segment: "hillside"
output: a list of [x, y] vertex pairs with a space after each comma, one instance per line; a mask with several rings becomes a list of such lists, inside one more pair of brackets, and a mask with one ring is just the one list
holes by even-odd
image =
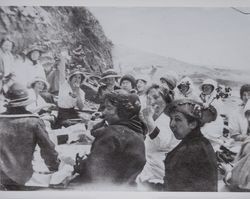
[[62, 50], [67, 50], [72, 53], [75, 50], [79, 54], [76, 56], [72, 55], [74, 64], [81, 65], [89, 71], [97, 74], [108, 68], [112, 68], [113, 65], [111, 53], [112, 43], [105, 35], [99, 22], [92, 14], [89, 10], [83, 7], [48, 7], [12, 6], [8, 7], [0, 7], [0, 40], [7, 37], [15, 42], [14, 54], [22, 55], [29, 46], [35, 44], [44, 47], [46, 53], [43, 57], [43, 66], [52, 66], [54, 56]]
[[230, 70], [205, 66], [201, 66], [188, 63], [174, 58], [161, 56], [156, 54], [140, 51], [136, 49], [132, 49], [125, 46], [119, 45], [114, 45], [112, 53], [113, 55], [113, 62], [116, 69], [122, 73], [126, 73], [130, 72], [134, 74], [146, 74], [150, 76], [151, 71], [152, 73], [152, 68], [157, 71], [154, 74], [152, 78], [154, 80], [158, 79], [161, 75], [170, 71], [176, 72], [181, 79], [181, 76], [186, 75], [190, 76], [196, 84], [200, 84], [205, 78], [211, 78], [217, 80], [221, 84], [231, 86], [234, 90], [238, 90], [241, 85], [245, 83], [250, 83], [249, 76], [250, 78], [250, 70], [243, 71], [239, 70]]

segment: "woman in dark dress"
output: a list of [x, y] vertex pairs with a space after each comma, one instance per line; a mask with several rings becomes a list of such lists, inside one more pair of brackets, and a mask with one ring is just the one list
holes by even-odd
[[170, 127], [176, 138], [182, 140], [177, 147], [167, 154], [165, 161], [165, 170], [164, 189], [167, 191], [217, 191], [217, 162], [215, 153], [209, 141], [201, 134], [200, 127], [207, 122], [215, 119], [217, 114], [212, 107], [205, 108], [199, 103], [192, 100], [184, 99], [182, 100], [177, 100], [171, 103], [166, 112], [170, 117]]
[[135, 185], [135, 180], [137, 176], [142, 170], [146, 162], [145, 156], [144, 133], [144, 126], [139, 117], [140, 105], [139, 97], [135, 94], [130, 94], [123, 90], [118, 90], [105, 94], [105, 109], [103, 110], [103, 114], [105, 125], [100, 125], [92, 130], [92, 134], [95, 138], [91, 148], [91, 152], [86, 159], [80, 161], [79, 167], [74, 169], [80, 174], [78, 180], [85, 183], [90, 183], [108, 185], [106, 184], [119, 185]]

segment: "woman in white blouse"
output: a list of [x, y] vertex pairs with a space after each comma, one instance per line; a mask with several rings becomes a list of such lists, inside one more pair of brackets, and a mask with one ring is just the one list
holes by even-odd
[[60, 76], [60, 82], [58, 100], [58, 107], [59, 107], [57, 120], [56, 124], [56, 128], [60, 128], [66, 120], [71, 119], [75, 119], [79, 118], [77, 110], [82, 110], [84, 107], [85, 98], [85, 94], [83, 90], [79, 87], [83, 82], [85, 78], [85, 75], [83, 71], [78, 67], [76, 67], [70, 71], [66, 80], [65, 75], [65, 67], [66, 59], [62, 58], [61, 63], [59, 66]]
[[41, 93], [42, 92], [48, 90], [49, 86], [48, 82], [42, 77], [36, 77], [28, 84], [29, 92], [29, 98], [34, 101], [29, 105], [27, 106], [27, 110], [28, 110], [33, 113], [38, 113], [42, 110], [43, 110], [56, 106], [53, 104], [48, 103], [42, 98]]
[[167, 153], [171, 151], [179, 142], [175, 137], [168, 125], [167, 125], [170, 121], [170, 119], [164, 112], [167, 106], [172, 100], [171, 94], [169, 93], [168, 89], [161, 87], [156, 84], [151, 85], [146, 92], [147, 100], [147, 107], [142, 110], [143, 116], [148, 128], [148, 134], [145, 141], [146, 155], [147, 162], [143, 170], [139, 176], [138, 175], [137, 182], [140, 184], [148, 185], [154, 189], [156, 184], [163, 184], [163, 180], [165, 173], [164, 163], [163, 162], [165, 158]]

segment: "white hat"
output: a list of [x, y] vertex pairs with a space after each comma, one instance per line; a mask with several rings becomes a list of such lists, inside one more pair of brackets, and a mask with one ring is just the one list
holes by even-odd
[[28, 88], [32, 88], [32, 87], [34, 83], [39, 81], [44, 83], [45, 85], [44, 91], [45, 90], [49, 89], [49, 83], [42, 77], [37, 76], [33, 78], [32, 81], [29, 82], [27, 86]]
[[215, 90], [218, 86], [218, 84], [215, 80], [211, 79], [205, 79], [201, 85], [200, 88], [201, 91], [204, 84], [205, 85], [212, 85], [214, 88]]

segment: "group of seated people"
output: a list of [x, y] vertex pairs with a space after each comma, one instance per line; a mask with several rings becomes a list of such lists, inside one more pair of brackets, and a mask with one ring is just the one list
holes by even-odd
[[[242, 142], [242, 147], [235, 168], [225, 168], [227, 174], [225, 180], [226, 185], [232, 184], [243, 190], [249, 189], [249, 180], [246, 176], [249, 172], [249, 134], [250, 109], [248, 101], [250, 97], [250, 85], [243, 85], [240, 90], [240, 97], [242, 102], [239, 106], [239, 110], [235, 108], [233, 113], [227, 113], [229, 123], [226, 127], [222, 117], [225, 111], [224, 98], [218, 91], [219, 86], [217, 82], [211, 79], [205, 79], [197, 91], [193, 82], [189, 77], [184, 77], [179, 80], [175, 74], [167, 74], [154, 81], [148, 77], [142, 76], [135, 77], [131, 74], [119, 75], [114, 69], [108, 69], [102, 73], [99, 89], [95, 98], [99, 105], [97, 117], [93, 119], [90, 131], [94, 138], [89, 155], [77, 161], [74, 166], [74, 172], [79, 174], [73, 181], [84, 184], [109, 184], [122, 185], [160, 191], [218, 191], [218, 164], [215, 152], [220, 145], [226, 144], [227, 139]], [[7, 40], [1, 43], [0, 88], [0, 135], [1, 159], [0, 172], [2, 189], [11, 190], [21, 190], [25, 184], [31, 177], [33, 172], [32, 164], [33, 154], [37, 144], [41, 150], [41, 155], [50, 171], [57, 171], [60, 167], [60, 160], [54, 144], [48, 136], [47, 128], [56, 128], [67, 127], [69, 119], [80, 119], [79, 112], [85, 108], [85, 93], [80, 86], [85, 83], [86, 74], [80, 67], [76, 67], [65, 73], [66, 58], [62, 56], [58, 66], [59, 72], [59, 86], [58, 99], [48, 92], [49, 84], [46, 78], [45, 71], [40, 71], [39, 58], [42, 52], [35, 48], [31, 49], [27, 54], [36, 70], [32, 70], [25, 78], [25, 82], [18, 80], [24, 78], [15, 71], [18, 66], [9, 66], [11, 54], [6, 50], [14, 44]], [[222, 133], [228, 128], [229, 136], [225, 137]]]

